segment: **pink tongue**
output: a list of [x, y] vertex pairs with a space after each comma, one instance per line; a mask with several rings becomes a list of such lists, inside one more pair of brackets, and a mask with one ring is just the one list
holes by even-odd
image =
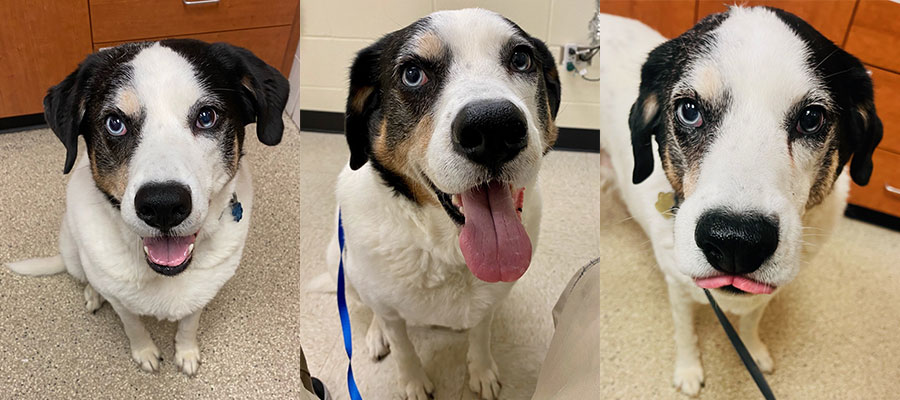
[[170, 267], [175, 267], [181, 265], [191, 255], [190, 246], [195, 240], [195, 235], [190, 236], [174, 237], [151, 237], [143, 238], [143, 244], [147, 249], [147, 254], [150, 261], [158, 265]]
[[521, 222], [508, 185], [500, 182], [492, 182], [472, 189], [462, 194], [462, 204], [464, 208], [465, 222], [460, 235], [459, 244], [468, 267], [477, 278], [487, 282], [513, 282], [520, 278], [528, 268], [532, 253], [532, 244]]
[[774, 291], [774, 287], [739, 276], [733, 276], [725, 275], [707, 278], [695, 279], [695, 284], [700, 287], [709, 289], [722, 287], [731, 285], [745, 292], [756, 294], [770, 294]]

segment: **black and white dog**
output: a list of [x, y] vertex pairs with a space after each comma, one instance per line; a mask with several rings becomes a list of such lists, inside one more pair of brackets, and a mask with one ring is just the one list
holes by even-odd
[[[407, 322], [469, 330], [468, 372], [470, 388], [486, 399], [497, 398], [500, 388], [497, 366], [490, 351], [490, 332], [493, 313], [528, 267], [540, 228], [541, 202], [536, 178], [543, 156], [555, 142], [557, 130], [553, 122], [560, 103], [560, 85], [554, 61], [546, 46], [500, 15], [481, 9], [437, 12], [385, 37], [358, 53], [351, 70], [346, 125], [346, 134], [352, 157], [338, 179], [336, 194], [346, 233], [346, 277], [363, 303], [375, 312], [366, 339], [372, 358], [381, 360], [392, 348], [399, 372], [402, 397], [425, 400], [434, 390], [408, 337]], [[328, 250], [329, 263], [336, 271], [339, 252], [336, 236]]]
[[[771, 295], [792, 281], [828, 235], [844, 210], [850, 178], [862, 186], [868, 182], [873, 166], [871, 156], [882, 135], [882, 126], [874, 107], [872, 82], [862, 64], [794, 15], [774, 8], [736, 8], [704, 18], [693, 28], [670, 42], [638, 21], [604, 15], [601, 49], [602, 109], [601, 144], [611, 158], [621, 195], [632, 215], [650, 238], [657, 261], [666, 276], [673, 315], [676, 349], [674, 383], [684, 394], [697, 395], [704, 379], [693, 323], [693, 303], [706, 301], [700, 288], [709, 288], [723, 309], [740, 315], [739, 333], [762, 370], [773, 371], [773, 360], [758, 334], [758, 324]], [[849, 175], [843, 167], [849, 162]]]
[[[66, 207], [59, 238], [60, 256], [11, 263], [8, 268], [25, 275], [44, 275], [67, 271], [75, 278], [86, 283], [84, 294], [88, 311], [96, 311], [106, 299], [120, 316], [131, 345], [132, 357], [145, 371], [157, 371], [161, 354], [140, 320], [140, 315], [178, 321], [175, 362], [186, 375], [196, 374], [201, 356], [196, 338], [201, 310], [236, 271], [249, 227], [253, 196], [249, 166], [242, 159], [246, 125], [255, 122], [258, 139], [269, 146], [280, 142], [283, 129], [282, 114], [289, 90], [286, 78], [247, 50], [222, 43], [209, 44], [193, 40], [169, 40], [123, 45], [88, 56], [78, 69], [49, 91], [44, 100], [46, 120], [67, 149], [64, 173], [72, 172], [67, 188]], [[78, 158], [78, 137], [82, 136], [87, 147]]]

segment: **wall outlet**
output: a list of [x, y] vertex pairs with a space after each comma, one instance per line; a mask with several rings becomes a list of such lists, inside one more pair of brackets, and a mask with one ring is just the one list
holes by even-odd
[[562, 49], [562, 54], [560, 58], [561, 64], [565, 67], [566, 71], [576, 71], [576, 62], [578, 62], [577, 55], [578, 45], [574, 43], [567, 43]]

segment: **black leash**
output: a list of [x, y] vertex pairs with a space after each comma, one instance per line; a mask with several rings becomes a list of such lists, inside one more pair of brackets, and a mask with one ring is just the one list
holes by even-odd
[[726, 333], [733, 346], [761, 392], [764, 398], [768, 400], [776, 400], [766, 380], [738, 335], [715, 301], [711, 294], [707, 289], [703, 289], [704, 292], [719, 321]]

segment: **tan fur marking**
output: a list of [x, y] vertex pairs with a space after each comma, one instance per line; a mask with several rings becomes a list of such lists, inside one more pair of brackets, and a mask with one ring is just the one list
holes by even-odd
[[550, 111], [549, 101], [547, 101], [547, 127], [544, 133], [544, 141], [545, 145], [544, 152], [545, 153], [555, 144], [558, 138], [558, 131], [559, 131], [551, 114]]
[[821, 203], [832, 190], [834, 181], [838, 178], [837, 171], [839, 163], [839, 155], [837, 151], [833, 151], [828, 160], [824, 160], [825, 162], [817, 175], [816, 180], [812, 186], [808, 200], [806, 204], [806, 209], [809, 209]]
[[111, 195], [117, 199], [121, 200], [126, 188], [128, 179], [127, 167], [123, 165], [118, 167], [113, 173], [105, 174], [101, 174], [96, 167], [95, 156], [95, 152], [92, 150], [89, 154], [91, 171], [94, 180], [98, 188]]
[[409, 157], [423, 158], [426, 152], [428, 140], [431, 135], [433, 121], [431, 115], [425, 115], [420, 121], [408, 138], [391, 148], [387, 147], [387, 125], [384, 119], [380, 126], [379, 133], [373, 144], [373, 153], [378, 162], [390, 171], [400, 176], [413, 195], [415, 201], [422, 205], [439, 205], [437, 198], [431, 190], [419, 182], [417, 178], [409, 176], [418, 172], [413, 170]]
[[365, 103], [370, 95], [374, 91], [374, 87], [366, 86], [356, 91], [353, 96], [351, 102], [351, 107], [353, 111], [361, 114], [364, 110]]
[[428, 60], [434, 60], [438, 59], [443, 55], [444, 49], [444, 43], [434, 32], [426, 32], [418, 38], [415, 49], [416, 54]]
[[141, 110], [141, 105], [137, 94], [132, 89], [128, 88], [119, 92], [116, 101], [116, 106], [123, 112], [129, 116], [135, 118], [139, 117]]
[[723, 90], [723, 84], [720, 73], [718, 68], [707, 66], [701, 69], [698, 74], [694, 86], [700, 98], [711, 99], [719, 97], [719, 96]]
[[684, 193], [682, 178], [675, 169], [668, 147], [665, 148], [662, 159], [663, 168], [667, 177], [675, 192], [683, 195]]

